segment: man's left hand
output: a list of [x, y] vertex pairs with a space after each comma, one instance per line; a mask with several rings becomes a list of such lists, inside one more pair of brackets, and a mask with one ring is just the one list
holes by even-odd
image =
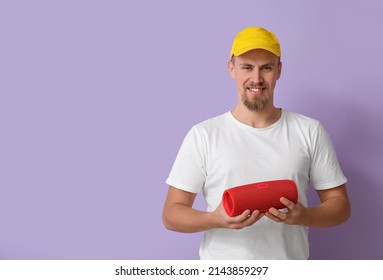
[[273, 207], [269, 209], [269, 211], [265, 213], [265, 216], [276, 222], [282, 222], [286, 224], [293, 225], [305, 225], [304, 221], [306, 217], [306, 210], [308, 209], [299, 202], [296, 204], [293, 202], [284, 197], [283, 196], [280, 200], [282, 204], [286, 206], [287, 207], [283, 210], [288, 210], [284, 212], [277, 209]]

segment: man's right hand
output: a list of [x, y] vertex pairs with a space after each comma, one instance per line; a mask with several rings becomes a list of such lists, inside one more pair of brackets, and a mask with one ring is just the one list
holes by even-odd
[[234, 229], [241, 229], [252, 225], [264, 216], [263, 212], [261, 214], [259, 210], [256, 210], [251, 213], [250, 210], [246, 210], [241, 214], [237, 216], [231, 217], [227, 214], [223, 206], [222, 201], [218, 206], [215, 211], [212, 212], [213, 217], [217, 224], [217, 227], [223, 228]]

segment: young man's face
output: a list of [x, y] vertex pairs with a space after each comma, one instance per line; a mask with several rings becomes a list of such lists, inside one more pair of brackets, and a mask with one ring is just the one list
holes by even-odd
[[276, 83], [280, 76], [282, 66], [279, 58], [270, 52], [262, 49], [255, 49], [234, 58], [234, 61], [229, 61], [229, 68], [230, 74], [235, 81], [236, 81], [239, 97], [245, 107], [251, 111], [260, 111], [268, 106], [273, 106], [273, 94]]

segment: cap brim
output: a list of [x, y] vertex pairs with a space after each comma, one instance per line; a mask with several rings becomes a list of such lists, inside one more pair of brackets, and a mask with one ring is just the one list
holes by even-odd
[[239, 56], [249, 51], [256, 49], [263, 49], [268, 51], [272, 53], [278, 57], [282, 56], [281, 55], [278, 51], [274, 49], [276, 48], [269, 47], [262, 45], [254, 45], [254, 44], [250, 46], [245, 46], [232, 52], [231, 58], [234, 54], [234, 56]]

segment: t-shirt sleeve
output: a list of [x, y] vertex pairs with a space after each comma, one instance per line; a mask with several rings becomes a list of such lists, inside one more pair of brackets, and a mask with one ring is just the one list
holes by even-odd
[[310, 182], [314, 188], [318, 190], [322, 190], [331, 188], [336, 187], [343, 184], [347, 182], [347, 180], [342, 171], [337, 158], [336, 152], [330, 137], [323, 125], [319, 123], [319, 124], [315, 132], [312, 136], [312, 157], [310, 169]]
[[188, 133], [184, 139], [171, 170], [168, 178], [165, 182], [170, 186], [190, 192], [196, 193], [200, 192], [204, 185], [206, 177], [206, 146], [201, 138], [201, 134], [195, 126]]

